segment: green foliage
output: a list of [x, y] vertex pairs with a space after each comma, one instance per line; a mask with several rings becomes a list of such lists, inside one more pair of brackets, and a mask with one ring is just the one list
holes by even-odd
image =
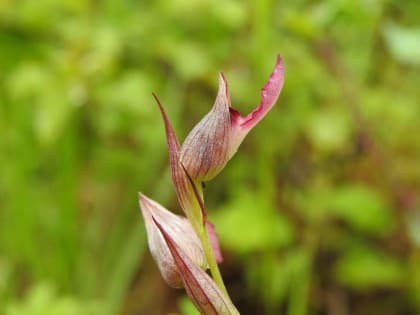
[[403, 265], [394, 258], [379, 252], [373, 248], [364, 248], [364, 246], [353, 246], [346, 250], [343, 256], [340, 258], [335, 267], [335, 271], [338, 281], [353, 288], [365, 290], [377, 287], [382, 288], [397, 287], [397, 288], [403, 285], [405, 279], [404, 274]]
[[385, 39], [390, 51], [395, 59], [404, 64], [417, 66], [420, 65], [420, 28], [406, 28], [396, 24], [389, 24], [384, 26], [384, 35]]
[[206, 186], [206, 204], [220, 237], [226, 261], [222, 269], [241, 314], [331, 314], [338, 308], [343, 314], [416, 314], [420, 312], [420, 199], [420, 147], [419, 6], [417, 1], [254, 1], [165, 0], [145, 2], [111, 0], [96, 2], [82, 0], [3, 1], [0, 5], [0, 313], [8, 315], [27, 314], [134, 314], [191, 313], [189, 306], [163, 291], [157, 269], [149, 267], [145, 236], [137, 202], [137, 192], [141, 190], [175, 211], [179, 210], [171, 187], [162, 121], [150, 93], [158, 93], [181, 140], [212, 105], [216, 92], [218, 71], [223, 71], [229, 82], [233, 106], [245, 114], [259, 103], [259, 92], [279, 53], [283, 56], [287, 77], [279, 101], [267, 117], [252, 131], [222, 174]]
[[362, 231], [370, 232], [375, 235], [389, 234], [392, 230], [394, 224], [392, 214], [389, 207], [385, 205], [383, 199], [364, 187], [359, 187], [354, 185], [350, 187], [342, 187], [334, 191], [333, 194], [329, 200], [330, 204], [326, 206], [331, 208], [333, 214], [338, 218], [340, 218], [346, 221], [353, 227]]
[[[274, 208], [268, 204], [268, 200], [263, 198], [258, 198], [255, 193], [249, 191], [241, 193], [238, 197], [232, 198], [231, 202], [223, 206], [211, 220], [215, 225], [223, 247], [223, 245], [239, 253], [251, 253], [255, 251], [274, 249], [286, 246], [291, 243], [293, 237], [292, 228], [286, 218], [280, 214], [275, 212]], [[244, 233], [244, 231], [252, 231], [252, 233]]]
[[200, 315], [200, 313], [193, 304], [191, 300], [188, 297], [184, 296], [178, 300], [180, 301], [178, 302], [181, 313], [181, 315]]
[[84, 302], [69, 296], [58, 296], [51, 286], [44, 284], [38, 284], [37, 286], [32, 288], [31, 290], [23, 300], [18, 302], [10, 302], [10, 304], [6, 306], [6, 311], [5, 315], [76, 315], [74, 314], [86, 315], [101, 314], [100, 305], [102, 304], [95, 302]]

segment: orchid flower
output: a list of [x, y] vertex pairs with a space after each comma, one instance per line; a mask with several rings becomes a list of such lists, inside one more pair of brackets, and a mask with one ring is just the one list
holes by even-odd
[[[139, 203], [145, 222], [149, 246], [151, 253], [157, 264], [165, 281], [172, 287], [179, 288], [182, 284], [178, 270], [171, 256], [168, 248], [156, 226], [155, 221], [164, 227], [168, 234], [182, 246], [184, 251], [190, 258], [195, 263], [203, 269], [207, 269], [208, 265], [202, 245], [190, 222], [187, 218], [176, 215], [171, 212], [155, 201], [147, 197], [143, 194], [139, 192]], [[221, 263], [223, 260], [219, 245], [218, 238], [212, 224], [208, 221], [205, 226], [210, 238], [212, 251], [214, 252], [217, 263]]]
[[184, 251], [184, 246], [181, 247], [179, 242], [172, 238], [170, 234], [156, 220], [156, 225], [162, 234], [167, 244], [171, 254], [178, 268], [187, 293], [190, 298], [202, 315], [239, 315], [238, 311], [233, 304], [228, 296], [224, 294], [210, 277], [210, 276], [198, 267]]
[[180, 274], [168, 247], [161, 233], [157, 227], [156, 222], [165, 229], [166, 233], [182, 247], [184, 252], [195, 264], [205, 270], [208, 266], [207, 261], [200, 241], [193, 229], [192, 225], [186, 218], [175, 215], [153, 200], [140, 193], [139, 194], [139, 202], [145, 222], [148, 239], [149, 248], [153, 257], [156, 262], [165, 281], [172, 287], [177, 288], [182, 287], [182, 281]]
[[208, 181], [215, 177], [224, 167], [237, 150], [240, 144], [249, 132], [268, 112], [275, 104], [282, 89], [284, 80], [284, 69], [281, 56], [278, 56], [276, 65], [266, 85], [262, 88], [260, 105], [253, 112], [246, 116], [241, 116], [239, 112], [231, 106], [229, 91], [226, 80], [222, 73], [219, 77], [219, 90], [213, 107], [210, 111], [193, 129], [186, 138], [181, 148], [180, 155], [180, 159], [181, 163], [190, 177], [196, 181]]

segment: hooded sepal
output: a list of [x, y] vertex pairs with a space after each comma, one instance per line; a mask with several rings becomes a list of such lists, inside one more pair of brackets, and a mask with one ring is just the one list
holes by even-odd
[[181, 162], [187, 172], [194, 180], [207, 181], [211, 179], [223, 169], [228, 160], [229, 144], [231, 119], [229, 111], [230, 103], [230, 97], [226, 81], [222, 73], [219, 77], [219, 90], [213, 107], [209, 113], [194, 127], [185, 140], [181, 149]]
[[160, 271], [164, 279], [170, 287], [178, 288], [183, 286], [182, 278], [168, 246], [159, 229], [156, 224], [159, 224], [160, 228], [165, 230], [168, 235], [179, 244], [186, 256], [196, 264], [200, 268], [206, 269], [208, 266], [201, 243], [191, 224], [186, 218], [176, 215], [169, 211], [159, 204], [139, 192], [139, 203], [145, 222], [149, 247], [152, 255], [157, 264]]
[[188, 256], [180, 246], [180, 244], [169, 235], [157, 221], [156, 224], [160, 230], [166, 242], [176, 264], [188, 295], [196, 307], [202, 315], [239, 315], [238, 311], [230, 300], [218, 287], [208, 274], [199, 268]]

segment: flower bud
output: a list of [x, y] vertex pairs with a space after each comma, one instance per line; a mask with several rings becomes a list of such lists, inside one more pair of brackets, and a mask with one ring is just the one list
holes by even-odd
[[156, 222], [157, 227], [159, 228], [167, 244], [171, 254], [177, 266], [187, 293], [191, 300], [202, 315], [239, 315], [239, 313], [229, 298], [222, 292], [209, 275], [198, 267], [190, 258], [184, 250], [184, 246], [170, 236], [168, 232], [158, 223]]
[[275, 104], [283, 86], [284, 78], [284, 70], [282, 60], [279, 55], [273, 71], [268, 81], [262, 90], [260, 104], [253, 112], [246, 116], [241, 116], [239, 112], [231, 107], [229, 92], [226, 80], [221, 73], [219, 77], [219, 90], [213, 107], [210, 111], [193, 129], [186, 138], [181, 148], [180, 155], [180, 159], [181, 163], [191, 178], [195, 181], [208, 181], [217, 175], [223, 168], [236, 151], [246, 135], [267, 113]]
[[141, 209], [145, 222], [148, 240], [149, 248], [153, 257], [156, 262], [161, 273], [165, 281], [172, 287], [178, 288], [182, 286], [182, 279], [179, 273], [178, 268], [164, 239], [160, 230], [156, 225], [158, 223], [163, 231], [163, 228], [167, 234], [182, 247], [183, 252], [199, 267], [205, 269], [208, 267], [204, 252], [201, 244], [190, 222], [185, 218], [172, 213], [156, 202], [139, 193], [139, 201]]

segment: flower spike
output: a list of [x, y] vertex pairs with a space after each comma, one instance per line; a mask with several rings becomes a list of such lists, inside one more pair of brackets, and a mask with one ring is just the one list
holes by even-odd
[[215, 177], [224, 167], [237, 150], [240, 144], [248, 133], [268, 112], [275, 104], [282, 89], [284, 81], [284, 70], [282, 58], [278, 56], [276, 65], [266, 85], [262, 88], [260, 105], [253, 112], [248, 115], [243, 117], [236, 109], [232, 108], [229, 94], [228, 85], [222, 73], [219, 77], [219, 90], [213, 107], [207, 115], [194, 127], [185, 140], [181, 148], [180, 156], [181, 162], [187, 172], [194, 181], [207, 181]]

